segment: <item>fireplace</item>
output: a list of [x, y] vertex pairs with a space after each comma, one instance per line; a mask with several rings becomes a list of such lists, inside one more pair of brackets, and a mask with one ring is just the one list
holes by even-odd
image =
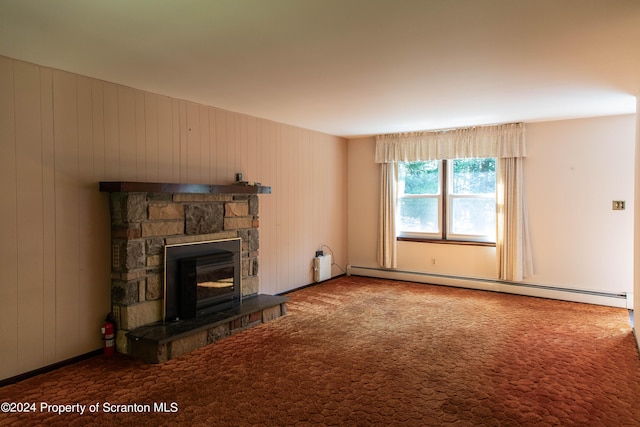
[[271, 194], [271, 187], [234, 184], [226, 185], [131, 182], [100, 182], [99, 191], [108, 192], [111, 217], [111, 315], [116, 325], [116, 350], [153, 363], [165, 361], [243, 330], [285, 315], [287, 297], [259, 294], [258, 258], [259, 254], [259, 194]]
[[180, 320], [191, 319], [231, 308], [240, 304], [241, 298], [241, 271], [240, 267], [241, 251], [241, 239], [232, 239], [165, 246], [165, 266], [164, 270], [165, 280], [164, 315], [164, 323]]

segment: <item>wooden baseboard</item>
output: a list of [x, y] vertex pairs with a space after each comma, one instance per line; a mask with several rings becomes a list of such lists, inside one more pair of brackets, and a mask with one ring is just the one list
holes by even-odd
[[102, 348], [72, 358], [24, 373], [8, 378], [0, 380], [0, 387], [1, 387], [16, 383], [41, 374], [49, 372], [74, 363], [100, 355], [104, 352]]

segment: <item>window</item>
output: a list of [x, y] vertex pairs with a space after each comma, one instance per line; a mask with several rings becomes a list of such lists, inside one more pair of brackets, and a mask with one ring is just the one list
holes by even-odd
[[441, 240], [468, 241], [495, 242], [496, 228], [496, 175], [495, 171], [496, 161], [492, 158], [460, 159], [436, 161], [402, 162], [398, 164], [398, 203], [397, 228], [399, 237]]

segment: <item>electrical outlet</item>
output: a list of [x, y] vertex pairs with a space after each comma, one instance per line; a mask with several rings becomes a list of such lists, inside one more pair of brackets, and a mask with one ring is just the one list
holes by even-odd
[[612, 201], [612, 209], [615, 210], [624, 210], [625, 208], [625, 201], [619, 201], [616, 200]]
[[437, 264], [436, 259], [434, 256], [432, 259], [431, 257], [431, 263], [432, 265], [436, 265]]

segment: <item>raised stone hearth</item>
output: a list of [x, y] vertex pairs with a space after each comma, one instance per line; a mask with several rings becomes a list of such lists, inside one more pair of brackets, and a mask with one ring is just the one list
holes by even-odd
[[256, 295], [244, 299], [239, 307], [211, 314], [201, 318], [161, 325], [152, 325], [140, 327], [128, 334], [129, 342], [129, 353], [133, 356], [151, 363], [161, 363], [241, 331], [275, 319], [286, 314], [286, 302], [290, 298], [281, 296]]
[[[258, 258], [259, 250], [259, 194], [270, 194], [270, 187], [234, 185], [165, 184], [120, 182], [101, 182], [100, 190], [110, 193], [112, 265], [112, 312], [117, 329], [116, 350], [130, 355], [135, 348], [138, 357], [154, 362], [166, 360], [242, 329], [284, 315], [286, 297], [259, 296]], [[200, 318], [163, 325], [164, 313], [164, 246], [241, 238], [241, 304], [233, 309]]]

